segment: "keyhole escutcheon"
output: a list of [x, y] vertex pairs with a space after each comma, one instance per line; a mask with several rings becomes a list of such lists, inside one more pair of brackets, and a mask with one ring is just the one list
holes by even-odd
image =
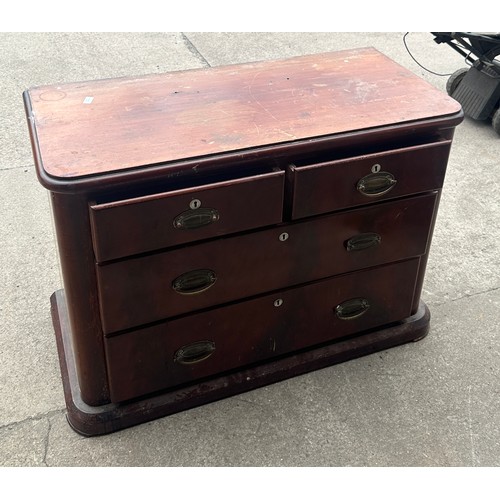
[[194, 210], [200, 208], [202, 203], [201, 202], [199, 199], [194, 199], [189, 203], [189, 207]]

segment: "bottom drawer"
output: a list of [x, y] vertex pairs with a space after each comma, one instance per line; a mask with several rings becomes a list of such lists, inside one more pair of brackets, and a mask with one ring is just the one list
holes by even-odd
[[230, 305], [190, 315], [152, 326], [105, 339], [111, 398], [113, 402], [122, 401], [264, 360], [406, 318], [410, 315], [419, 258], [359, 272], [352, 273]]

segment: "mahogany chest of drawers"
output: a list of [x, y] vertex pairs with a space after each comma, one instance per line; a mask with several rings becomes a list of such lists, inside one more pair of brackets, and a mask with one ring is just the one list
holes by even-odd
[[463, 119], [459, 104], [372, 48], [272, 61], [137, 77], [39, 87], [25, 92], [24, 98], [38, 178], [50, 192], [65, 289], [52, 295], [52, 311], [70, 425], [82, 435], [106, 433], [425, 336], [430, 315], [420, 296], [438, 204], [455, 126]]

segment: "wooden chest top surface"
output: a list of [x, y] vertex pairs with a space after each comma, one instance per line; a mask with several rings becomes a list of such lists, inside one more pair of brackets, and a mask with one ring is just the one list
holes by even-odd
[[361, 49], [296, 57], [289, 59], [193, 70], [129, 78], [121, 78], [38, 87], [28, 90], [25, 97], [42, 168], [49, 176], [68, 179], [108, 173], [126, 169], [293, 141], [441, 117], [460, 113], [460, 104], [371, 47]]

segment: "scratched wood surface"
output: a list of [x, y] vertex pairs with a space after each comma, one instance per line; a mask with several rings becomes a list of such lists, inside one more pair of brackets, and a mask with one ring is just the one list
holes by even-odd
[[112, 79], [39, 87], [28, 90], [32, 111], [29, 119], [34, 121], [43, 169], [49, 176], [67, 178], [85, 176], [260, 146], [455, 114], [461, 110], [458, 103], [374, 49], [368, 48], [296, 57], [291, 59], [194, 70], [130, 78]]

